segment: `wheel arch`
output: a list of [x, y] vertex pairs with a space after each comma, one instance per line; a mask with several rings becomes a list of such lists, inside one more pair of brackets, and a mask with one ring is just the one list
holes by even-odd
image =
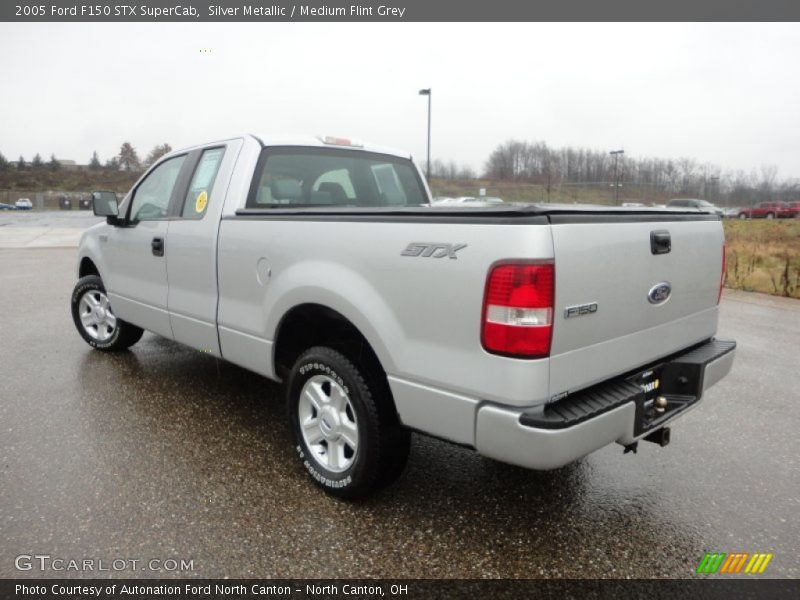
[[367, 364], [385, 374], [385, 368], [374, 347], [366, 336], [353, 322], [340, 312], [326, 305], [310, 302], [296, 305], [284, 313], [277, 326], [273, 350], [273, 357], [274, 372], [281, 376], [286, 374], [300, 355], [306, 350], [314, 346], [328, 346], [341, 352], [351, 360]]
[[78, 277], [81, 278], [90, 275], [96, 275], [102, 278], [98, 269], [94, 261], [88, 256], [84, 256], [79, 260]]

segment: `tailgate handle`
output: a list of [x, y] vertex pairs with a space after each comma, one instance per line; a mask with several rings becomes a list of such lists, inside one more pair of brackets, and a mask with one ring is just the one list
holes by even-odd
[[671, 250], [671, 239], [669, 231], [665, 230], [656, 230], [650, 232], [650, 242], [652, 254], [656, 255], [669, 253]]

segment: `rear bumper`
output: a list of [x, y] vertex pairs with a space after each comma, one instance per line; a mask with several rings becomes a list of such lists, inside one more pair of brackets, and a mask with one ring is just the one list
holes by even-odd
[[[477, 411], [475, 448], [482, 454], [501, 461], [536, 469], [551, 469], [560, 467], [613, 442], [629, 444], [672, 421], [696, 405], [705, 391], [724, 377], [732, 368], [736, 345], [733, 341], [712, 340], [631, 373], [603, 383], [535, 411], [522, 411], [487, 404]], [[667, 399], [667, 409], [661, 413], [655, 410], [652, 399], [660, 395]]]

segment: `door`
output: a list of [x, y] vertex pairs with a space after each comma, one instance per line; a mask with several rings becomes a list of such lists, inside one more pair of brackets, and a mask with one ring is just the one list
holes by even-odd
[[165, 337], [172, 338], [173, 334], [167, 310], [168, 288], [166, 259], [169, 224], [169, 210], [186, 157], [182, 155], [167, 159], [150, 171], [134, 190], [127, 209], [128, 226], [114, 228], [109, 234], [110, 261], [112, 267], [108, 270], [106, 285], [109, 298], [115, 314], [124, 320]]
[[169, 282], [168, 306], [174, 339], [193, 347], [221, 357], [216, 326], [217, 300], [217, 232], [228, 183], [242, 140], [231, 140], [225, 144], [195, 150], [189, 155], [186, 179], [187, 184], [181, 186], [169, 232], [170, 246], [167, 258], [167, 275]]

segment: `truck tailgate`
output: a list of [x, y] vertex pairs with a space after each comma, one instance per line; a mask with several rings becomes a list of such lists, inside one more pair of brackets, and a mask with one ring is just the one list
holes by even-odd
[[[695, 220], [684, 215], [668, 221], [663, 214], [650, 219], [640, 215], [634, 218], [595, 215], [572, 218], [568, 215], [551, 216], [556, 272], [555, 310], [550, 370], [550, 397], [572, 392], [637, 367], [711, 337], [716, 331], [724, 233], [720, 222], [701, 215]], [[655, 253], [651, 239], [652, 232], [668, 233], [671, 245], [669, 252]], [[665, 301], [650, 291], [665, 282], [671, 291]]]

